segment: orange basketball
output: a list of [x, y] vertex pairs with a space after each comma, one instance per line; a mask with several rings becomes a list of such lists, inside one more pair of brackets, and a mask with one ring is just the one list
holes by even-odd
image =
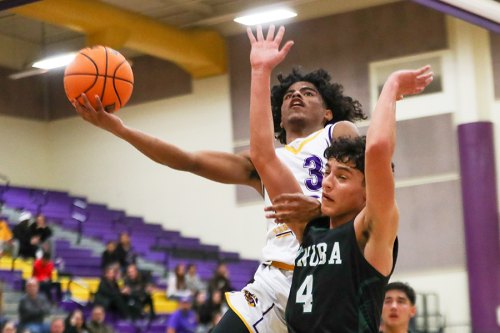
[[66, 67], [64, 75], [64, 87], [66, 95], [70, 101], [76, 99], [82, 103], [81, 94], [85, 93], [92, 105], [96, 108], [95, 95], [99, 96], [106, 112], [115, 112], [125, 105], [131, 97], [134, 82], [132, 69], [127, 61], [119, 52], [108, 47], [100, 46], [81, 49], [74, 60]]

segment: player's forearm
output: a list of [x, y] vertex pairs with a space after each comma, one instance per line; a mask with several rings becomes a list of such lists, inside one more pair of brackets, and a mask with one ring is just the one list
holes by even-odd
[[248, 156], [244, 156], [244, 154], [238, 154], [210, 151], [188, 152], [174, 145], [137, 130], [125, 127], [114, 134], [128, 142], [146, 156], [152, 160], [173, 169], [192, 173], [207, 179], [218, 182], [228, 184], [238, 184], [251, 186], [260, 192], [261, 187], [260, 182], [255, 173], [255, 169]]
[[384, 158], [391, 160], [394, 152], [396, 139], [396, 118], [395, 114], [398, 89], [398, 82], [389, 77], [382, 90], [373, 113], [369, 128], [367, 132], [366, 154], [374, 153], [379, 159]]
[[177, 170], [186, 171], [192, 171], [194, 162], [191, 154], [182, 150], [175, 146], [138, 130], [123, 126], [122, 128], [113, 132], [112, 133], [128, 142], [147, 157], [156, 162]]
[[290, 223], [286, 223], [286, 224], [291, 231], [293, 232], [299, 244], [302, 242], [304, 231], [307, 224], [306, 223], [302, 223], [292, 222]]
[[265, 163], [275, 156], [273, 121], [270, 104], [270, 79], [271, 71], [268, 69], [252, 69], [251, 80], [250, 116], [250, 153], [252, 161], [259, 173]]

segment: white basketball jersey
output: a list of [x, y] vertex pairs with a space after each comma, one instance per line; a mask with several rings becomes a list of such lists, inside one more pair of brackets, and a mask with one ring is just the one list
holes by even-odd
[[[331, 142], [334, 125], [328, 125], [323, 129], [315, 132], [304, 138], [299, 138], [287, 145], [276, 150], [278, 156], [291, 170], [301, 187], [304, 194], [321, 200], [323, 173], [327, 161], [324, 157], [324, 152]], [[279, 224], [269, 218], [267, 221], [267, 233], [266, 244], [263, 249], [263, 256], [264, 262], [277, 261], [291, 265], [294, 265], [294, 261], [296, 257], [299, 245], [295, 236], [286, 224]], [[264, 191], [265, 205], [268, 206], [272, 204], [266, 191]]]

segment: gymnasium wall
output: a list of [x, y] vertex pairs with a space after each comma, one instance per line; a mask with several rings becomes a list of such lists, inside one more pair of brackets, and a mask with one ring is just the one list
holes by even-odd
[[50, 180], [48, 134], [48, 126], [46, 122], [28, 120], [5, 116], [0, 116], [0, 174], [8, 177], [13, 184], [25, 184], [31, 186], [43, 187], [51, 184]]

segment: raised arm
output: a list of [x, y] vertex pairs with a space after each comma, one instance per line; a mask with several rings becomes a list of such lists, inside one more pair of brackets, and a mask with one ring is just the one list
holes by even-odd
[[417, 70], [403, 70], [392, 73], [385, 83], [374, 111], [367, 134], [365, 160], [366, 208], [362, 220], [357, 220], [356, 223], [360, 222], [357, 229], [358, 241], [362, 233], [369, 234], [364, 250], [365, 257], [380, 273], [387, 275], [391, 272], [393, 245], [397, 234], [399, 217], [395, 199], [395, 183], [391, 164], [395, 148], [396, 134], [396, 102], [405, 96], [420, 93], [432, 80], [432, 73], [428, 65]]
[[280, 46], [284, 33], [284, 27], [280, 27], [275, 37], [274, 35], [275, 29], [272, 24], [265, 39], [261, 27], [257, 28], [256, 37], [249, 28], [248, 35], [251, 45], [251, 52], [250, 56], [251, 68], [250, 124], [250, 155], [253, 163], [272, 201], [278, 194], [302, 192], [298, 183], [289, 168], [281, 162], [275, 151], [273, 122], [270, 101], [270, 79], [272, 71], [285, 57], [294, 43], [288, 41], [280, 51]]
[[176, 146], [138, 130], [125, 126], [119, 117], [104, 110], [100, 101], [96, 95], [97, 110], [89, 102], [87, 96], [82, 95], [83, 105], [73, 100], [73, 105], [80, 116], [88, 122], [113, 134], [129, 143], [146, 156], [156, 162], [177, 170], [186, 171], [217, 182], [231, 184], [238, 184], [251, 186], [261, 193], [261, 184], [250, 159], [249, 153], [236, 154], [210, 151], [188, 152], [183, 150]]

